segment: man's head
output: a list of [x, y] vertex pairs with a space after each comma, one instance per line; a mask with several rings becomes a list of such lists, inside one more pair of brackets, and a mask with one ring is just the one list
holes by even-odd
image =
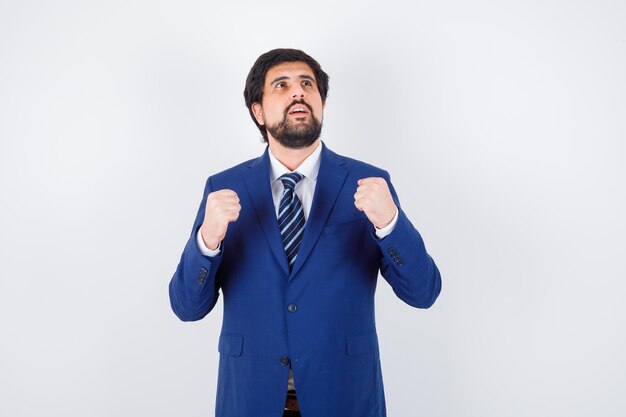
[[255, 123], [261, 132], [265, 142], [268, 142], [268, 134], [284, 146], [292, 148], [300, 148], [308, 146], [320, 136], [323, 117], [323, 109], [328, 90], [328, 76], [321, 68], [318, 62], [302, 51], [293, 49], [275, 49], [260, 56], [251, 69], [248, 75], [244, 92], [245, 103]]

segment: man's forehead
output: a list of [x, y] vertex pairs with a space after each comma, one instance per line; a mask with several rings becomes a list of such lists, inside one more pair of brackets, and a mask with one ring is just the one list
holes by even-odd
[[287, 78], [298, 77], [311, 78], [315, 81], [315, 76], [311, 67], [307, 63], [300, 61], [294, 61], [292, 62], [283, 62], [270, 68], [266, 74], [265, 83], [271, 83], [275, 79], [279, 77], [284, 79]]

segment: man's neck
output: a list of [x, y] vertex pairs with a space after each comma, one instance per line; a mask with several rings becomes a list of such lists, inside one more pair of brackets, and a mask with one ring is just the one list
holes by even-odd
[[296, 170], [302, 163], [320, 144], [320, 140], [319, 138], [308, 147], [296, 149], [286, 147], [277, 142], [274, 138], [269, 137], [268, 142], [270, 150], [276, 158], [280, 162], [291, 171]]

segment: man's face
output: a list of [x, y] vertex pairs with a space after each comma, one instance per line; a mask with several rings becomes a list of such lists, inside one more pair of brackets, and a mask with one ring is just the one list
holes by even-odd
[[252, 107], [254, 115], [259, 123], [266, 126], [269, 137], [275, 140], [285, 147], [294, 148], [302, 148], [311, 145], [320, 136], [323, 117], [323, 105], [314, 74], [311, 68], [305, 62], [284, 62], [269, 69], [265, 78], [262, 103], [254, 103]]

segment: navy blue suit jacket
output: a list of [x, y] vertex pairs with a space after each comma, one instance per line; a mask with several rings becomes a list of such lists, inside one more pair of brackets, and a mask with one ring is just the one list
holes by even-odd
[[[302, 417], [382, 417], [386, 414], [374, 310], [374, 297], [379, 270], [397, 296], [411, 306], [427, 308], [433, 304], [441, 289], [440, 275], [419, 234], [402, 209], [387, 172], [368, 164], [335, 154], [322, 143], [320, 168], [311, 209], [293, 270], [289, 269], [278, 226], [270, 187], [268, 150], [261, 156], [209, 177], [190, 237], [169, 286], [171, 305], [176, 315], [183, 321], [200, 320], [213, 309], [221, 289], [224, 304], [223, 322], [218, 347], [220, 354], [216, 406], [217, 417], [280, 417], [285, 403], [289, 367], [292, 368]], [[203, 256], [197, 247], [196, 234], [203, 221], [207, 194], [219, 189], [233, 189], [240, 198], [241, 210], [238, 221], [230, 223], [219, 255], [213, 258]], [[358, 179], [366, 177], [383, 177], [388, 183], [394, 200], [399, 209], [399, 218], [393, 231], [383, 239], [376, 238], [373, 224], [353, 205]]]

